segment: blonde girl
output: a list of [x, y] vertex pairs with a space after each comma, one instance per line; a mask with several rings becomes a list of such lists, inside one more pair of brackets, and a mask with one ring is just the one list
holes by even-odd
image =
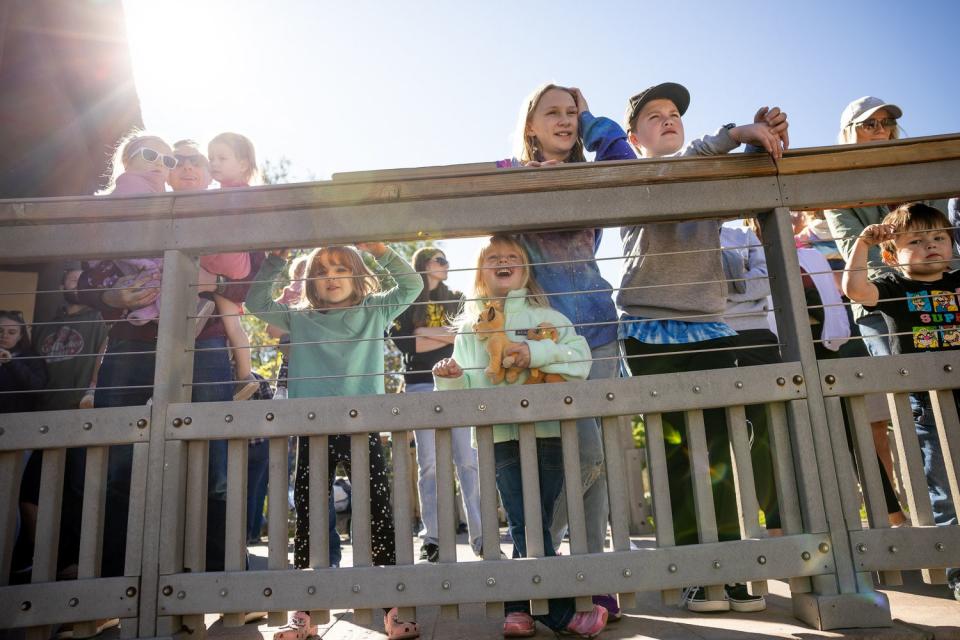
[[[511, 236], [494, 235], [482, 248], [478, 256], [473, 298], [454, 344], [453, 356], [439, 361], [433, 369], [437, 390], [494, 387], [484, 370], [490, 362], [484, 343], [470, 326], [470, 319], [487, 318], [494, 307], [505, 316], [504, 331], [513, 343], [505, 349], [505, 355], [514, 357], [515, 365], [524, 369], [516, 383], [521, 384], [528, 375], [527, 368], [534, 367], [572, 379], [585, 379], [589, 373], [591, 354], [586, 339], [578, 335], [566, 317], [548, 306], [528, 267], [529, 257], [521, 244]], [[497, 488], [508, 517], [508, 524], [514, 543], [513, 557], [524, 557], [526, 553], [525, 528], [519, 448], [519, 428], [517, 424], [494, 425], [494, 433]], [[541, 497], [542, 529], [546, 556], [556, 555], [549, 528], [557, 500], [563, 487], [562, 458], [559, 422], [554, 420], [536, 423], [538, 466]], [[573, 598], [555, 598], [549, 600], [549, 613], [536, 618], [551, 629], [585, 637], [595, 636], [606, 625], [607, 609], [596, 604], [590, 612], [576, 613]], [[505, 637], [527, 637], [535, 634], [534, 618], [530, 615], [529, 602], [507, 602], [503, 632]], [[518, 338], [542, 323], [550, 323], [558, 329], [558, 339], [537, 341]]]
[[[384, 394], [383, 336], [395, 318], [415, 300], [423, 287], [422, 279], [406, 261], [383, 243], [364, 243], [356, 248], [370, 252], [397, 283], [391, 290], [380, 291], [377, 277], [365, 264], [359, 250], [346, 246], [332, 246], [315, 249], [307, 259], [304, 299], [297, 308], [271, 299], [271, 283], [284, 275], [285, 264], [278, 251], [267, 257], [254, 280], [245, 303], [248, 309], [264, 321], [290, 332], [288, 394], [290, 398]], [[371, 538], [374, 564], [391, 566], [396, 562], [394, 529], [386, 464], [378, 433], [370, 433], [369, 438], [370, 452]], [[295, 494], [297, 514], [294, 557], [296, 568], [309, 568], [309, 454], [307, 438], [299, 438]], [[307, 612], [299, 611], [292, 616], [290, 626], [275, 637], [279, 640], [302, 640], [317, 632]], [[384, 623], [389, 638], [395, 640], [420, 636], [416, 622], [400, 621], [395, 608], [386, 612]], [[350, 438], [344, 434], [329, 437], [329, 486], [337, 463], [349, 464]]]

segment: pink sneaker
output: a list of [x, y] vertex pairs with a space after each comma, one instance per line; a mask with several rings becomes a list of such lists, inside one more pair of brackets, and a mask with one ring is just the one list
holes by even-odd
[[563, 632], [585, 638], [591, 638], [597, 635], [605, 628], [608, 615], [607, 610], [602, 606], [598, 605], [594, 605], [593, 610], [589, 612], [577, 612]]
[[534, 619], [528, 613], [522, 612], [513, 612], [506, 615], [503, 625], [503, 636], [508, 638], [517, 637], [532, 637], [536, 632]]

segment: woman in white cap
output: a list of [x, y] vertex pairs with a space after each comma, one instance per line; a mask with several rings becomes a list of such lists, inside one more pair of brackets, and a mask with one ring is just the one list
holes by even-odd
[[[861, 144], [898, 139], [904, 134], [898, 123], [903, 114], [901, 107], [872, 96], [865, 96], [850, 103], [842, 112], [838, 137], [839, 144]], [[866, 226], [879, 223], [898, 204], [894, 202], [893, 206], [879, 205], [842, 209], [827, 209], [824, 213], [832, 235], [844, 259], [848, 261], [856, 239]], [[856, 325], [870, 354], [876, 356], [890, 354], [887, 324], [878, 311], [866, 312], [861, 305], [851, 304]], [[893, 476], [893, 463], [887, 433], [889, 410], [882, 394], [867, 395], [867, 408], [877, 452], [888, 478]], [[883, 264], [879, 251], [875, 250], [868, 255], [868, 275], [872, 278], [891, 268]], [[908, 522], [901, 511], [895, 512], [888, 499], [889, 522], [895, 526]], [[927, 203], [944, 211], [946, 200], [940, 200]]]
[[[903, 115], [900, 107], [873, 96], [866, 96], [849, 103], [841, 115], [838, 139], [839, 144], [860, 144], [897, 139], [902, 135], [897, 120]], [[832, 235], [845, 261], [848, 261], [856, 239], [865, 227], [871, 224], [879, 224], [889, 211], [888, 206], [877, 205], [844, 209], [828, 209], [824, 213]], [[890, 355], [886, 324], [879, 312], [866, 313], [861, 305], [853, 305], [853, 313], [865, 343], [871, 355]], [[869, 276], [874, 277], [889, 268], [884, 265], [878, 249], [868, 255]]]
[[[903, 135], [897, 120], [903, 115], [900, 107], [873, 96], [864, 96], [848, 104], [841, 115], [838, 142], [842, 144], [860, 144], [897, 139]], [[880, 223], [890, 210], [885, 204], [843, 209], [828, 209], [824, 212], [830, 231], [843, 258], [848, 262], [856, 239], [866, 226]], [[890, 416], [884, 396], [880, 394], [867, 395], [867, 413], [871, 424], [875, 446], [888, 478], [893, 477], [893, 463], [887, 433], [887, 426]], [[879, 311], [866, 312], [861, 305], [852, 304], [853, 317], [869, 353], [874, 356], [890, 355], [887, 325]], [[882, 261], [880, 252], [877, 248], [868, 255], [869, 274], [871, 278], [889, 269]], [[907, 522], [903, 512], [888, 505], [890, 523], [896, 526]]]

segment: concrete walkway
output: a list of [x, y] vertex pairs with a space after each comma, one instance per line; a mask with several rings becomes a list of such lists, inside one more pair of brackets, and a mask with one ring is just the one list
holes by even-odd
[[[889, 597], [894, 624], [891, 628], [820, 632], [807, 627], [792, 616], [788, 586], [785, 582], [769, 581], [768, 610], [758, 613], [692, 614], [681, 608], [662, 605], [659, 592], [637, 593], [637, 607], [625, 611], [621, 621], [609, 625], [599, 637], [606, 640], [637, 639], [676, 640], [690, 638], [712, 640], [793, 639], [837, 638], [899, 640], [960, 639], [960, 605], [945, 586], [926, 585], [921, 581], [919, 572], [903, 572], [904, 586], [880, 589]], [[418, 612], [422, 640], [501, 640], [501, 620], [487, 619], [481, 604], [462, 606], [460, 619], [440, 619], [440, 607], [419, 607]], [[381, 640], [385, 639], [381, 617], [368, 627], [354, 624], [351, 611], [332, 611], [330, 623], [318, 629], [318, 635], [326, 640]], [[224, 627], [218, 615], [207, 615], [206, 620], [210, 640], [272, 640], [276, 629], [252, 623], [239, 627]], [[266, 568], [266, 547], [251, 547], [251, 569]], [[22, 630], [0, 631], [0, 640], [26, 640], [27, 634]], [[463, 540], [458, 545], [458, 557], [468, 561], [475, 558], [462, 535]], [[553, 632], [538, 624], [536, 638], [554, 638]], [[120, 640], [118, 629], [111, 629], [102, 635], [103, 640]], [[344, 562], [349, 565], [351, 546], [344, 546]], [[649, 541], [640, 539], [641, 546]]]
[[[787, 582], [769, 581], [768, 609], [764, 612], [752, 614], [729, 613], [715, 614], [692, 614], [684, 609], [662, 605], [659, 592], [637, 593], [637, 607], [625, 612], [621, 621], [609, 625], [599, 637], [607, 639], [637, 639], [678, 640], [684, 638], [715, 640], [846, 638], [895, 640], [960, 639], [960, 605], [945, 586], [926, 585], [921, 581], [919, 572], [904, 572], [904, 586], [881, 590], [889, 596], [894, 624], [891, 628], [822, 632], [811, 629], [792, 616]], [[441, 619], [439, 607], [418, 607], [422, 640], [501, 640], [501, 620], [486, 619], [482, 605], [464, 605], [459, 619]], [[350, 611], [332, 611], [330, 623], [318, 629], [318, 635], [326, 640], [380, 640], [384, 638], [382, 620], [377, 620], [369, 627], [355, 625]], [[271, 640], [274, 629], [250, 624], [240, 628], [223, 628], [216, 616], [208, 616], [209, 635], [217, 640]], [[474, 558], [466, 543], [458, 545], [458, 556], [466, 560]], [[554, 638], [553, 632], [538, 624], [536, 638]], [[344, 561], [349, 563], [350, 546], [344, 546]], [[251, 548], [255, 554], [266, 555], [265, 548]]]

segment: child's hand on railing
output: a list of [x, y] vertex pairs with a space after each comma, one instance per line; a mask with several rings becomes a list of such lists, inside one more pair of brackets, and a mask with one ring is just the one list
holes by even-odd
[[895, 236], [894, 226], [889, 224], [874, 224], [866, 226], [857, 239], [868, 246], [873, 246], [888, 240], [892, 240]]
[[458, 378], [463, 374], [463, 370], [453, 358], [444, 358], [437, 362], [433, 367], [432, 372], [435, 377], [446, 378]]
[[533, 160], [526, 161], [522, 166], [526, 168], [534, 168], [557, 165], [561, 164], [561, 161], [554, 159], [541, 161]]
[[370, 252], [376, 259], [381, 257], [387, 252], [387, 244], [380, 242], [362, 242], [355, 245], [358, 250]]

